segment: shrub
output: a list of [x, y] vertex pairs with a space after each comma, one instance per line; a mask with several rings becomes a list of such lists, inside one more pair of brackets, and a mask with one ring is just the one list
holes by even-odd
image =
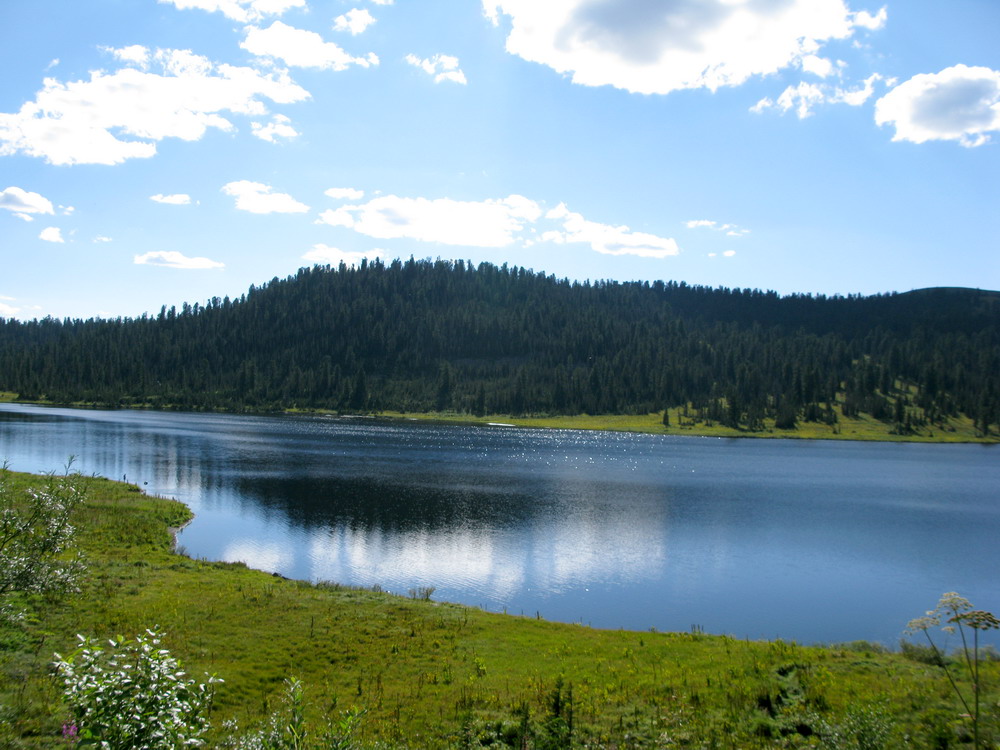
[[55, 667], [64, 684], [64, 696], [74, 720], [64, 728], [64, 736], [79, 743], [78, 747], [98, 747], [102, 750], [172, 750], [203, 745], [201, 737], [209, 725], [207, 717], [213, 693], [213, 683], [222, 681], [211, 676], [205, 684], [188, 679], [168, 650], [159, 647], [164, 634], [154, 630], [149, 630], [132, 640], [110, 640], [110, 650], [99, 649], [95, 641], [79, 635], [80, 647], [66, 658], [55, 653]]
[[68, 473], [60, 477], [49, 475], [43, 488], [26, 490], [22, 493], [15, 492], [11, 485], [9, 471], [5, 463], [0, 469], [0, 620], [16, 620], [24, 613], [11, 601], [17, 594], [36, 593], [56, 593], [74, 589], [83, 567], [79, 554], [67, 559], [66, 554], [73, 541], [74, 529], [70, 522], [71, 514], [85, 497], [79, 475]]

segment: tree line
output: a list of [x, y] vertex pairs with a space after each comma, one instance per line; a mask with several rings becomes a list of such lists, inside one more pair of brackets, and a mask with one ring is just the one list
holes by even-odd
[[770, 418], [780, 427], [866, 413], [904, 430], [965, 414], [985, 433], [997, 429], [1000, 408], [1000, 293], [946, 288], [867, 296], [779, 295], [772, 291], [704, 287], [678, 282], [573, 282], [518, 267], [413, 259], [365, 262], [355, 267], [316, 266], [247, 290], [239, 299], [216, 298], [135, 318], [0, 320], [0, 390], [16, 392], [22, 399], [118, 406], [147, 405], [164, 408], [247, 410], [310, 408], [343, 411], [452, 411], [479, 415], [649, 413], [677, 407], [694, 417], [754, 431]]

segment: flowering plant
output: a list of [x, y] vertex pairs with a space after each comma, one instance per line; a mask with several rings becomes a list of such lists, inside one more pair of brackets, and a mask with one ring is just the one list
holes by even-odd
[[[953, 690], [973, 724], [974, 747], [978, 749], [980, 745], [980, 697], [982, 693], [980, 678], [980, 665], [979, 632], [1000, 628], [1000, 620], [990, 612], [982, 610], [973, 610], [969, 601], [955, 592], [946, 592], [940, 599], [936, 608], [927, 612], [924, 616], [911, 620], [906, 627], [906, 634], [923, 633], [943, 669]], [[960, 688], [948, 664], [930, 635], [930, 630], [939, 626], [947, 633], [953, 633], [957, 630], [960, 635], [962, 644], [961, 653], [972, 682], [972, 707]], [[970, 649], [966, 629], [971, 630], [973, 641]]]
[[210, 708], [214, 684], [222, 681], [211, 676], [205, 684], [188, 679], [168, 650], [160, 647], [163, 634], [155, 630], [149, 630], [132, 640], [118, 639], [109, 641], [110, 648], [106, 650], [92, 639], [79, 636], [80, 646], [66, 658], [55, 653], [55, 667], [64, 684], [64, 697], [73, 716], [73, 723], [64, 728], [64, 737], [76, 741], [78, 747], [97, 747], [103, 750], [170, 750], [202, 746], [202, 736], [209, 726], [207, 715]]

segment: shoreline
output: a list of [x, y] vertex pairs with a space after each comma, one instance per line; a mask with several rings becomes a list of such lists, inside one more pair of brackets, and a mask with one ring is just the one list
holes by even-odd
[[167, 409], [141, 405], [115, 406], [103, 404], [59, 403], [0, 398], [0, 403], [53, 408], [118, 411], [127, 410], [169, 413], [226, 414], [253, 416], [307, 416], [348, 420], [357, 419], [392, 422], [413, 422], [442, 425], [559, 430], [579, 430], [597, 432], [620, 432], [666, 436], [732, 439], [772, 439], [937, 444], [972, 444], [993, 445], [1000, 444], [1000, 435], [979, 436], [973, 433], [968, 418], [955, 418], [950, 429], [929, 430], [930, 434], [893, 434], [881, 429], [887, 425], [872, 418], [845, 419], [837, 423], [837, 431], [827, 424], [804, 422], [792, 430], [780, 430], [772, 425], [758, 431], [741, 430], [713, 424], [662, 426], [662, 412], [643, 415], [573, 415], [516, 417], [502, 414], [489, 414], [481, 417], [455, 413], [382, 411], [373, 413], [337, 413], [327, 409], [244, 410], [240, 411], [227, 409], [197, 410]]

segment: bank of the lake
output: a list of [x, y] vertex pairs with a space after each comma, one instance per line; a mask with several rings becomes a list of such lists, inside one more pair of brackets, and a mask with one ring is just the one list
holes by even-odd
[[[667, 423], [662, 412], [645, 414], [515, 415], [497, 414], [479, 416], [452, 412], [400, 412], [391, 410], [357, 414], [357, 418], [396, 419], [455, 425], [504, 425], [540, 429], [562, 429], [631, 432], [640, 434], [732, 438], [840, 440], [935, 443], [972, 443], [995, 444], [1000, 442], [1000, 434], [982, 434], [966, 415], [949, 417], [939, 425], [915, 428], [908, 432], [895, 431], [893, 424], [875, 419], [868, 415], [847, 418], [838, 408], [837, 422], [833, 423], [799, 421], [793, 428], [776, 428], [773, 419], [765, 419], [760, 430], [738, 429], [707, 421], [700, 421], [684, 414], [684, 409], [667, 409]], [[21, 400], [16, 393], [0, 392], [0, 403], [16, 403], [75, 408], [116, 408], [112, 405], [97, 403], [58, 403], [42, 400]], [[287, 409], [281, 413], [323, 415], [331, 412], [321, 409]], [[129, 409], [150, 409], [149, 405], [129, 404]], [[245, 414], [270, 414], [275, 412], [243, 410]]]
[[[534, 747], [567, 747], [566, 724], [572, 726], [572, 747], [810, 747], [840, 731], [844, 744], [872, 736], [884, 737], [883, 747], [900, 747], [908, 737], [916, 747], [951, 747], [965, 730], [960, 710], [940, 668], [862, 643], [821, 648], [690, 633], [605, 631], [330, 584], [313, 585], [277, 577], [236, 564], [192, 560], [174, 553], [169, 529], [187, 521], [191, 513], [179, 502], [145, 496], [136, 486], [83, 477], [88, 497], [77, 518], [79, 543], [89, 563], [80, 594], [49, 601], [34, 601], [27, 621], [0, 633], [0, 701], [10, 747], [53, 748], [65, 717], [49, 667], [52, 652], [71, 650], [78, 632], [107, 638], [156, 626], [167, 632], [166, 645], [196, 677], [207, 671], [222, 677], [213, 715], [212, 747], [220, 742], [225, 718], [252, 724], [277, 704], [283, 679], [294, 675], [305, 682], [311, 721], [353, 705], [365, 709], [361, 738], [364, 746], [424, 748], [477, 746], [504, 738], [517, 746], [526, 726]], [[988, 663], [984, 673], [991, 722], [996, 721], [998, 663]], [[41, 482], [39, 476], [9, 475], [19, 489]]]
[[771, 419], [764, 420], [760, 430], [736, 429], [717, 423], [698, 421], [684, 415], [681, 409], [669, 409], [668, 424], [663, 421], [663, 412], [635, 415], [587, 415], [558, 416], [542, 415], [516, 416], [499, 414], [480, 417], [465, 414], [429, 412], [413, 413], [386, 411], [370, 416], [393, 419], [407, 419], [445, 424], [504, 425], [528, 428], [633, 432], [643, 434], [702, 437], [737, 438], [837, 440], [936, 443], [975, 443], [994, 444], [1000, 442], [1000, 434], [983, 435], [975, 429], [972, 420], [964, 416], [950, 417], [942, 427], [916, 428], [909, 432], [893, 432], [893, 425], [864, 415], [856, 417], [839, 416], [834, 424], [819, 422], [798, 422], [794, 428], [778, 429]]

